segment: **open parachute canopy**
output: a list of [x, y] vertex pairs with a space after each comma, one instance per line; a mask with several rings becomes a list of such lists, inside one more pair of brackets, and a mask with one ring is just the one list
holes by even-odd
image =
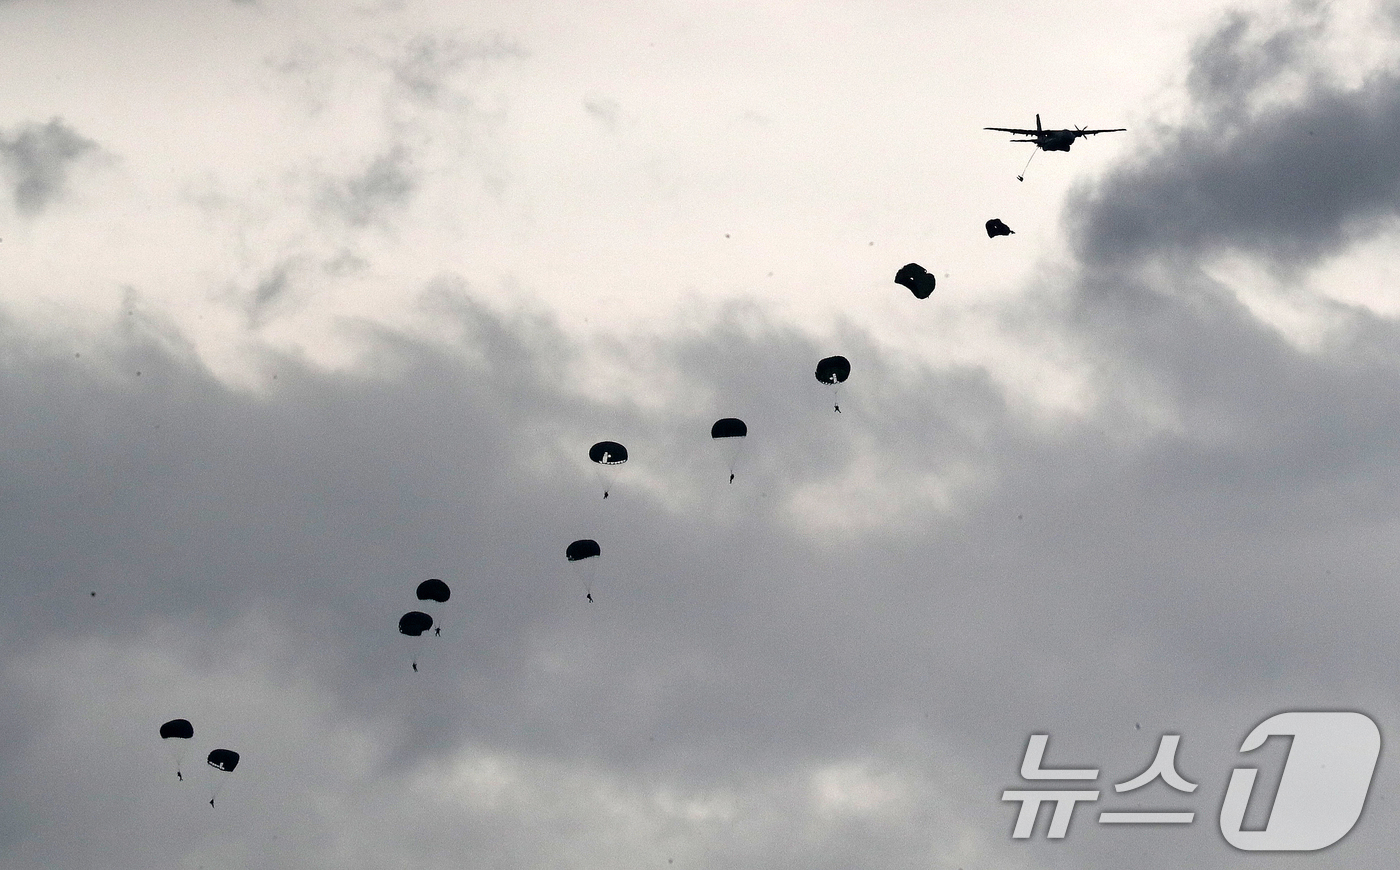
[[817, 365], [815, 372], [815, 376], [818, 381], [825, 384], [837, 384], [842, 383], [850, 376], [850, 362], [843, 356], [838, 355], [820, 360]]
[[432, 600], [439, 603], [447, 602], [450, 597], [450, 590], [447, 584], [439, 579], [428, 579], [419, 584], [416, 591], [417, 600]]
[[929, 297], [935, 288], [935, 277], [917, 263], [908, 263], [898, 271], [895, 278], [895, 282], [909, 289], [917, 299], [925, 299]]
[[600, 556], [601, 550], [597, 542], [591, 539], [581, 539], [573, 542], [566, 548], [566, 557], [568, 561], [575, 562], [594, 557]]
[[193, 737], [193, 729], [191, 723], [185, 719], [173, 719], [161, 725], [159, 731], [160, 737], [164, 739], [176, 738], [183, 739], [189, 739]]
[[989, 238], [1007, 235], [1015, 233], [1008, 226], [999, 219], [994, 218], [987, 221], [985, 227]]
[[716, 421], [712, 426], [711, 437], [715, 439], [742, 437], [747, 436], [747, 426], [743, 421], [737, 418], [723, 418]]
[[403, 615], [399, 621], [399, 633], [410, 636], [420, 636], [431, 628], [433, 624], [432, 616], [419, 611], [412, 611]]
[[228, 749], [215, 749], [208, 754], [207, 761], [208, 765], [216, 769], [227, 772], [232, 772], [238, 765], [240, 758], [239, 753]]
[[618, 442], [610, 441], [602, 441], [593, 445], [588, 452], [590, 460], [601, 465], [619, 465], [625, 463], [629, 457], [626, 447]]

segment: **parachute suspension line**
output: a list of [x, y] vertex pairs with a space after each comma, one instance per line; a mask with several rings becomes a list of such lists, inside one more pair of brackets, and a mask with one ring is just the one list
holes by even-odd
[[1022, 173], [1017, 176], [1017, 181], [1024, 181], [1024, 177], [1025, 173], [1039, 148], [1038, 146], [1033, 148], [1030, 157], [1023, 168]]

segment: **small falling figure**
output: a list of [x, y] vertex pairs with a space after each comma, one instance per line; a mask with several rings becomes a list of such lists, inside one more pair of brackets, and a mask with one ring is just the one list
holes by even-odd
[[440, 627], [436, 627], [435, 630], [435, 636], [436, 636], [440, 637], [440, 633], [441, 631]]
[[731, 473], [729, 478], [729, 482], [732, 486], [732, 482], [733, 483], [735, 478], [735, 474]]
[[181, 771], [177, 770], [177, 777], [180, 782], [183, 782], [183, 777]]
[[586, 595], [587, 600], [591, 603], [593, 603], [593, 600], [591, 596], [591, 592], [587, 592]]
[[415, 673], [418, 671], [416, 660], [412, 662], [412, 668]]

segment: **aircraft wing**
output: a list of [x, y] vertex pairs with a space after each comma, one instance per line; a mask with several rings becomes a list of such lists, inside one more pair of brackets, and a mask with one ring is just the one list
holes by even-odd
[[[1004, 128], [986, 127], [984, 130], [998, 131], [1021, 135], [1028, 135], [1033, 136], [1037, 134], [1037, 131], [1032, 129]], [[1095, 131], [1098, 132], [1108, 132], [1106, 131]]]
[[1102, 133], [1126, 131], [1126, 128], [1115, 128], [1111, 129], [1085, 130], [1073, 131], [1081, 136], [1092, 135]]

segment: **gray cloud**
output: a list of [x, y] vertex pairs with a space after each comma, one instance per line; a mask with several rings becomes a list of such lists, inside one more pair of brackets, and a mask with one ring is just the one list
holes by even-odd
[[56, 116], [45, 124], [27, 124], [10, 133], [0, 135], [0, 162], [14, 186], [12, 195], [17, 209], [22, 215], [32, 216], [41, 212], [64, 193], [70, 166], [83, 155], [97, 149], [96, 143], [79, 135]]
[[460, 72], [526, 56], [524, 49], [514, 40], [502, 34], [495, 33], [473, 38], [464, 38], [452, 35], [420, 34], [409, 41], [390, 64], [397, 83], [417, 98], [430, 101], [438, 99], [444, 90]]
[[[1097, 416], [1048, 430], [1014, 413], [981, 369], [928, 370], [887, 355], [873, 338], [848, 329], [834, 347], [735, 307], [701, 330], [588, 349], [544, 319], [499, 316], [445, 281], [425, 303], [458, 337], [443, 345], [369, 327], [359, 368], [334, 375], [270, 355], [263, 394], [239, 394], [205, 373], [174, 334], [139, 318], [70, 358], [11, 331], [0, 399], [9, 408], [0, 473], [9, 510], [0, 520], [7, 697], [23, 699], [0, 729], [7, 745], [92, 747], [115, 757], [110, 776], [149, 799], [104, 806], [83, 752], [8, 755], [4, 805], [68, 807], [62, 813], [6, 814], [9, 853], [69, 865], [102, 852], [169, 859], [217, 848], [273, 864], [351, 848], [372, 862], [405, 850], [446, 866], [549, 862], [566, 848], [600, 864], [680, 854], [703, 866], [902, 866], [982, 829], [992, 867], [1022, 856], [997, 793], [1010, 786], [1028, 729], [1051, 728], [1068, 757], [1090, 757], [1124, 780], [1162, 729], [1188, 733], [1186, 769], [1216, 791], [1243, 727], [1285, 702], [1346, 703], [1379, 709], [1395, 647], [1387, 549], [1367, 539], [1397, 514], [1400, 385], [1393, 354], [1301, 356], [1231, 308], [1158, 298], [1153, 310], [1085, 297], [1082, 333], [1102, 336], [1096, 358], [1139, 371], [1181, 358], [1182, 434], [1120, 441]], [[159, 721], [192, 708], [191, 719], [246, 758], [219, 807], [224, 832], [145, 835], [181, 794], [149, 738]], [[660, 401], [599, 402], [576, 388], [574, 375], [589, 359], [678, 384]], [[451, 581], [454, 601], [438, 609], [445, 636], [412, 646], [392, 628], [426, 575]], [[607, 436], [628, 443], [633, 456], [605, 504], [582, 458], [588, 444]], [[601, 541], [605, 559], [590, 607], [561, 558], [567, 541], [587, 535]], [[746, 418], [751, 438], [733, 487], [706, 431], [716, 416]], [[1112, 846], [1081, 821], [1074, 850], [1034, 856], [1040, 866], [1113, 866]], [[1162, 846], [1200, 866], [1225, 866], [1232, 857], [1203, 824]], [[839, 417], [809, 369], [833, 350], [854, 361]], [[981, 481], [946, 504], [907, 496], [958, 471]], [[1391, 847], [1394, 831], [1382, 823], [1337, 856], [1342, 866]], [[143, 688], [122, 700], [92, 681], [106, 673]], [[441, 801], [457, 762], [491, 758]], [[822, 525], [825, 510], [848, 513], [848, 521]], [[1227, 352], [1248, 365], [1207, 365]]]
[[586, 112], [612, 131], [616, 129], [620, 104], [614, 99], [598, 96], [584, 97], [583, 106]]
[[[1334, 82], [1316, 65], [1297, 68], [1320, 29], [1310, 22], [1245, 39], [1263, 25], [1243, 13], [1235, 15], [1197, 47], [1189, 80], [1198, 111], [1183, 127], [1154, 130], [1147, 155], [1122, 165], [1093, 188], [1077, 191], [1067, 208], [1081, 256], [1093, 263], [1145, 257], [1238, 250], [1266, 257], [1281, 266], [1304, 265], [1393, 223], [1400, 200], [1400, 157], [1394, 145], [1400, 135], [1400, 78], [1391, 72], [1377, 72], [1353, 89]], [[1256, 97], [1287, 72], [1306, 80], [1301, 98], [1259, 103]]]
[[418, 186], [418, 181], [412, 170], [412, 159], [406, 148], [400, 146], [374, 158], [361, 174], [325, 183], [319, 200], [322, 207], [337, 215], [351, 225], [360, 227], [384, 222], [390, 214], [404, 207], [411, 199]]

